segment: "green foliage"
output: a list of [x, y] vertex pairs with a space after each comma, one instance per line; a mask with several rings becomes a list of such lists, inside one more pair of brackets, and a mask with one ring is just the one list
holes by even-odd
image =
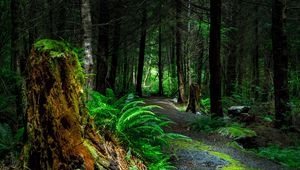
[[210, 112], [210, 108], [211, 104], [210, 98], [203, 98], [205, 99], [201, 99], [200, 102], [201, 107], [203, 112], [205, 113], [209, 113]]
[[207, 133], [212, 132], [220, 128], [220, 127], [224, 127], [226, 125], [225, 121], [221, 118], [216, 118], [209, 116], [203, 115], [205, 116], [201, 116], [192, 122], [191, 121], [190, 126], [193, 130], [198, 131], [206, 132]]
[[35, 42], [34, 46], [37, 50], [45, 52], [49, 52], [51, 56], [55, 58], [58, 57], [63, 57], [63, 56], [66, 52], [68, 53], [73, 52], [73, 50], [71, 46], [67, 43], [62, 41], [53, 40], [49, 39], [43, 39], [36, 42]]
[[12, 152], [17, 152], [19, 148], [17, 146], [20, 142], [23, 136], [24, 132], [24, 128], [19, 129], [16, 134], [13, 134], [12, 130], [9, 126], [8, 124], [4, 123], [0, 123], [0, 155], [4, 155], [5, 153]]
[[221, 128], [217, 131], [222, 135], [227, 136], [236, 140], [237, 139], [239, 139], [249, 137], [254, 137], [256, 136], [256, 132], [250, 129], [242, 127], [241, 125], [234, 123], [236, 124], [232, 124], [231, 126]]
[[293, 168], [300, 168], [299, 156], [300, 154], [300, 146], [291, 148], [281, 148], [278, 146], [273, 145], [266, 148], [261, 148], [258, 150], [258, 154], [261, 156], [266, 157], [270, 159], [278, 162], [286, 166]]
[[91, 100], [87, 104], [90, 111], [90, 115], [94, 118], [96, 123], [101, 130], [109, 130], [116, 135], [123, 144], [129, 148], [129, 151], [141, 158], [144, 162], [148, 164], [149, 169], [171, 169], [172, 167], [168, 161], [170, 156], [164, 153], [163, 152], [163, 148], [169, 146], [169, 139], [180, 138], [185, 138], [185, 137], [177, 134], [165, 133], [162, 127], [170, 124], [169, 120], [159, 117], [151, 110], [155, 108], [160, 108], [157, 106], [144, 106], [144, 102], [139, 100], [134, 100], [133, 95], [127, 95], [118, 100], [116, 100], [112, 90], [107, 90], [106, 96], [96, 92], [91, 92]]

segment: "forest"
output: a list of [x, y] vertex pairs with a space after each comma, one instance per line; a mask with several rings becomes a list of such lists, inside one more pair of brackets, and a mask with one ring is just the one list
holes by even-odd
[[300, 0], [135, 0], [0, 0], [0, 170], [144, 170], [212, 170], [216, 169], [229, 170], [279, 170], [300, 169]]

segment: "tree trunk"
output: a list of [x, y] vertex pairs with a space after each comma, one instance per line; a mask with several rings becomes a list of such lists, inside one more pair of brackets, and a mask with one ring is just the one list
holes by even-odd
[[121, 28], [121, 23], [120, 19], [117, 19], [116, 23], [114, 25], [113, 45], [112, 58], [111, 63], [111, 67], [109, 77], [109, 87], [114, 90], [115, 90], [115, 82], [117, 74], [117, 70], [119, 55], [120, 38]]
[[273, 48], [274, 70], [274, 84], [275, 106], [275, 117], [276, 125], [278, 128], [284, 125], [290, 125], [289, 123], [288, 112], [290, 112], [290, 108], [288, 104], [289, 100], [288, 77], [288, 56], [287, 41], [286, 36], [284, 32], [285, 13], [286, 8], [283, 0], [273, 0], [272, 3], [272, 42]]
[[188, 104], [186, 111], [186, 112], [191, 111], [194, 113], [196, 113], [200, 111], [200, 88], [198, 84], [192, 84], [190, 87], [189, 97]]
[[131, 63], [127, 61], [129, 60], [127, 48], [127, 43], [126, 43], [127, 41], [124, 42], [123, 53], [124, 53], [123, 58], [124, 61], [123, 66], [124, 66], [123, 69], [124, 67], [123, 72], [123, 81], [122, 79], [123, 89], [122, 87], [123, 94], [126, 94], [128, 90], [128, 77], [130, 65], [128, 64]]
[[181, 17], [182, 9], [182, 4], [181, 0], [176, 0], [176, 63], [177, 67], [178, 85], [178, 90], [179, 94], [178, 97], [178, 102], [180, 103], [185, 102], [185, 96], [184, 81], [184, 77], [182, 69], [182, 45], [181, 32], [182, 24]]
[[[84, 169], [90, 170], [97, 169], [128, 169], [129, 165], [125, 160], [126, 152], [112, 140], [106, 141], [97, 133], [93, 126], [92, 122], [87, 119], [87, 111], [84, 104], [82, 84], [84, 80], [81, 67], [76, 56], [60, 42], [54, 41], [50, 42], [53, 49], [46, 48], [50, 41], [41, 40], [37, 44], [32, 50], [31, 54], [28, 60], [27, 75], [26, 83], [28, 88], [27, 131], [28, 141], [24, 148], [24, 168], [35, 170]], [[56, 52], [63, 53], [59, 57], [55, 56], [50, 56], [51, 52]], [[61, 49], [61, 51], [54, 51], [54, 49]]]
[[163, 72], [162, 55], [162, 32], [161, 13], [161, 7], [160, 5], [159, 18], [159, 36], [158, 40], [159, 44], [158, 54], [159, 62], [158, 60], [159, 76], [159, 91], [158, 93], [161, 97], [163, 94]]
[[94, 89], [94, 84], [92, 76], [93, 72], [93, 59], [92, 40], [92, 28], [91, 13], [90, 0], [82, 0], [81, 9], [81, 13], [83, 29], [83, 41], [84, 55], [85, 53], [84, 60], [84, 65], [85, 73], [87, 74], [87, 78], [86, 85], [87, 89]]
[[268, 102], [270, 99], [270, 90], [271, 92], [270, 88], [272, 80], [271, 65], [272, 56], [269, 50], [266, 50], [264, 54], [264, 79], [265, 77], [263, 84], [263, 90], [262, 88], [263, 92], [261, 97], [262, 101], [263, 102]]
[[[225, 95], [228, 96], [232, 96], [235, 90], [237, 74], [236, 72], [237, 54], [237, 41], [238, 43], [237, 34], [237, 30], [235, 29], [231, 29], [229, 32], [229, 51], [227, 67], [226, 72], [226, 76]], [[233, 1], [232, 4], [230, 18], [230, 23], [229, 27], [233, 28], [237, 28], [236, 19], [237, 21], [237, 15], [238, 15], [236, 11], [238, 7], [237, 8], [238, 3], [237, 1]]]
[[109, 20], [108, 1], [109, 0], [100, 0], [100, 9], [99, 24], [102, 24], [99, 28], [98, 43], [98, 49], [97, 51], [99, 55], [97, 58], [97, 64], [96, 83], [96, 90], [101, 93], [105, 93], [105, 91], [108, 86], [107, 76], [108, 68], [109, 48], [109, 26], [108, 24]]
[[258, 29], [259, 25], [258, 18], [258, 6], [256, 6], [255, 9], [256, 13], [255, 24], [255, 41], [254, 39], [255, 45], [254, 54], [252, 60], [253, 58], [252, 78], [252, 94], [253, 94], [255, 99], [257, 100], [259, 96], [258, 88], [259, 86], [259, 40]]
[[137, 78], [136, 91], [137, 95], [142, 96], [142, 83], [143, 73], [145, 53], [145, 48], [146, 38], [147, 30], [146, 26], [147, 22], [147, 14], [146, 5], [144, 5], [144, 7], [142, 17], [142, 25], [141, 36], [140, 43], [139, 56], [138, 69]]
[[210, 1], [210, 11], [211, 21], [210, 34], [209, 55], [210, 78], [210, 87], [211, 109], [211, 113], [215, 116], [223, 116], [221, 97], [221, 76], [220, 49], [220, 42], [221, 36], [220, 32], [221, 26], [221, 0], [217, 0], [213, 1]]
[[[15, 0], [12, 0], [10, 5], [11, 11], [11, 23], [13, 26], [11, 32], [11, 71], [15, 72], [17, 76], [21, 76], [22, 72], [21, 68], [22, 50], [21, 51], [22, 44], [20, 44], [20, 38], [21, 40], [20, 31], [20, 25], [21, 27], [20, 18], [20, 5], [19, 1]], [[23, 94], [25, 93], [22, 88], [23, 80], [22, 80], [21, 84], [16, 82], [15, 89], [16, 101], [16, 110], [17, 116], [16, 123], [17, 121], [16, 128], [20, 127], [20, 123], [25, 123], [19, 120], [24, 118], [25, 112], [25, 106], [23, 106]]]
[[46, 9], [48, 10], [47, 13], [48, 11], [47, 17], [48, 15], [48, 23], [46, 24], [49, 24], [45, 27], [49, 28], [47, 30], [47, 34], [48, 38], [54, 38], [54, 27], [55, 23], [54, 25], [53, 14], [53, 8], [54, 4], [53, 0], [47, 0], [47, 4]]

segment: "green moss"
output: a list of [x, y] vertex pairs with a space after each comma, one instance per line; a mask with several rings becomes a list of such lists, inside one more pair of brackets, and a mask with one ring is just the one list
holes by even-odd
[[248, 168], [237, 160], [233, 159], [230, 155], [224, 153], [212, 151], [212, 147], [203, 143], [204, 142], [198, 141], [189, 141], [177, 140], [172, 142], [172, 143], [174, 146], [178, 146], [175, 148], [182, 149], [195, 150], [206, 151], [211, 155], [212, 155], [230, 162], [230, 164], [222, 168], [224, 170], [250, 170], [250, 168]]
[[211, 146], [206, 145], [202, 142], [201, 141], [197, 141], [191, 140], [192, 141], [180, 140], [174, 140], [176, 141], [172, 141], [172, 144], [179, 147], [180, 148], [188, 149], [193, 150], [201, 150], [206, 151], [211, 150]]
[[85, 140], [83, 144], [89, 151], [95, 160], [95, 163], [98, 169], [100, 170], [104, 169], [103, 170], [110, 166], [110, 162], [103, 158], [105, 157], [100, 153], [91, 145], [89, 141]]
[[[50, 65], [50, 68], [53, 73], [58, 76], [60, 72], [58, 65], [60, 65], [58, 63], [62, 61], [57, 59], [63, 58], [70, 61], [66, 62], [71, 64], [66, 66], [69, 67], [73, 67], [72, 69], [75, 73], [75, 77], [82, 85], [85, 81], [85, 75], [78, 56], [76, 48], [74, 48], [69, 44], [63, 41], [60, 41], [48, 39], [41, 39], [34, 43], [34, 47], [36, 51], [40, 53], [44, 53], [49, 54], [52, 59], [48, 60]], [[40, 63], [43, 59], [44, 55], [38, 55], [34, 58], [36, 64]]]
[[34, 48], [36, 49], [40, 52], [49, 52], [51, 56], [55, 58], [58, 57], [62, 57], [66, 56], [63, 54], [68, 53], [74, 53], [71, 47], [66, 43], [62, 41], [53, 40], [49, 39], [43, 39], [36, 42], [35, 41]]
[[225, 160], [229, 162], [230, 162], [230, 164], [222, 168], [222, 170], [251, 170], [245, 166], [245, 165], [234, 159], [229, 155], [228, 155], [224, 153], [212, 151], [210, 151], [209, 154], [210, 154]]

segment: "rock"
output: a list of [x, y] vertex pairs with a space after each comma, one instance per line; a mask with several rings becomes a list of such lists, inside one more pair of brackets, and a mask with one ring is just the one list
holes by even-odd
[[250, 111], [251, 107], [249, 106], [230, 106], [232, 107], [228, 108], [228, 114], [234, 116], [238, 116], [242, 114], [243, 113], [248, 113]]

